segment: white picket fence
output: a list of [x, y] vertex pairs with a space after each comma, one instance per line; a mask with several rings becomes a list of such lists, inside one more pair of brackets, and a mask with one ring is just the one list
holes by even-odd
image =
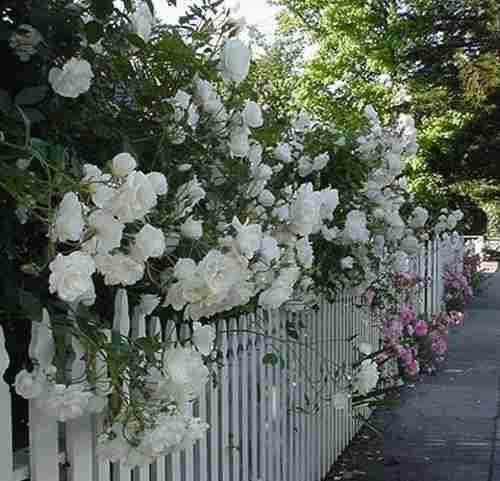
[[[167, 456], [147, 467], [131, 470], [121, 465], [99, 461], [95, 454], [99, 419], [92, 415], [62, 424], [39, 413], [36, 401], [31, 401], [29, 411], [30, 448], [13, 454], [12, 445], [11, 394], [1, 375], [8, 365], [8, 358], [0, 339], [0, 481], [157, 481], [320, 481], [361, 426], [361, 421], [352, 418], [350, 410], [335, 410], [329, 402], [334, 394], [334, 383], [327, 377], [342, 364], [352, 365], [356, 358], [353, 342], [367, 341], [377, 348], [380, 342], [379, 330], [357, 298], [345, 291], [334, 304], [322, 302], [318, 311], [291, 312], [287, 311], [264, 312], [228, 321], [219, 327], [217, 341], [225, 361], [217, 372], [218, 385], [209, 384], [200, 399], [193, 406], [194, 413], [211, 424], [206, 436], [191, 449]], [[434, 280], [425, 293], [421, 309], [435, 313], [440, 307], [443, 292], [441, 278], [444, 260], [463, 251], [463, 242], [457, 238], [454, 244], [429, 243], [419, 256], [412, 259], [411, 269]], [[272, 337], [282, 336], [286, 322], [299, 326], [300, 341], [283, 343]], [[287, 366], [262, 364], [263, 356], [275, 348], [287, 362]], [[131, 326], [133, 335], [158, 332], [156, 325]], [[319, 400], [318, 410], [314, 414], [302, 412], [299, 407], [311, 410]], [[128, 333], [128, 326], [114, 326], [123, 333]]]

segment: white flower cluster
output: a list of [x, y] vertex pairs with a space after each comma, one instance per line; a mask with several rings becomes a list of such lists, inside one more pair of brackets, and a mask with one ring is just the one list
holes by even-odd
[[121, 250], [124, 231], [128, 224], [135, 226], [157, 205], [157, 197], [167, 193], [167, 182], [163, 174], [154, 172], [147, 175], [137, 170], [137, 163], [129, 153], [122, 153], [114, 157], [112, 163], [112, 174], [103, 174], [97, 167], [88, 164], [84, 166], [85, 175], [82, 181], [82, 188], [90, 193], [90, 202], [83, 202], [75, 192], [69, 192], [65, 194], [58, 208], [52, 228], [52, 239], [61, 242], [78, 242], [80, 249], [68, 255], [58, 254], [50, 264], [49, 290], [67, 302], [81, 301], [91, 305], [95, 299], [95, 290], [92, 276], [96, 271], [103, 276], [106, 285], [133, 285], [143, 278], [145, 265], [148, 259], [162, 256], [166, 247], [165, 237], [162, 230], [146, 223], [133, 235], [133, 241], [128, 243], [128, 251]]
[[82, 59], [72, 58], [64, 64], [62, 68], [54, 67], [49, 71], [48, 81], [56, 93], [64, 97], [75, 98], [89, 90], [94, 75], [90, 63]]

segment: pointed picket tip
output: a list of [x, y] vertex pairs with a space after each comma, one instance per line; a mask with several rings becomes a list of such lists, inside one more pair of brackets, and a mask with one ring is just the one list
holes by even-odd
[[120, 288], [117, 292], [115, 298], [114, 307], [113, 330], [119, 333], [124, 336], [128, 336], [130, 328], [129, 306], [128, 301], [128, 295], [126, 289]]
[[3, 329], [3, 328], [0, 324], [0, 383], [2, 382], [2, 378], [5, 372], [8, 368], [10, 363], [10, 359], [6, 349], [5, 342], [5, 337]]
[[50, 317], [48, 311], [44, 308], [42, 311], [42, 322], [32, 322], [31, 339], [28, 351], [29, 357], [37, 360], [41, 368], [45, 369], [51, 365], [55, 352], [55, 346], [50, 325]]

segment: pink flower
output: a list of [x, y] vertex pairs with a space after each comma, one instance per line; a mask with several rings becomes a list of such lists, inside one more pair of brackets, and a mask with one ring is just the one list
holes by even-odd
[[418, 320], [415, 325], [415, 335], [420, 337], [423, 336], [427, 335], [428, 331], [428, 327], [426, 322], [423, 320]]
[[414, 308], [412, 307], [406, 307], [404, 306], [400, 308], [399, 319], [405, 324], [416, 320], [416, 313]]
[[406, 367], [406, 372], [407, 372], [409, 376], [415, 376], [419, 373], [420, 369], [419, 363], [417, 359], [412, 359], [412, 360]]

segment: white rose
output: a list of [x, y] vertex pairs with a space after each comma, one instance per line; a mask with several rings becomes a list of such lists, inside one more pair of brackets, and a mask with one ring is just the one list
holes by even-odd
[[395, 272], [401, 273], [408, 272], [409, 268], [409, 259], [407, 253], [402, 251], [398, 251], [394, 253], [393, 260], [393, 267]]
[[283, 305], [287, 301], [292, 297], [293, 293], [293, 288], [285, 286], [279, 286], [275, 287], [272, 287], [262, 292], [259, 296], [258, 300], [258, 304], [264, 309], [277, 309]]
[[319, 155], [314, 158], [312, 166], [313, 170], [318, 171], [319, 171], [326, 167], [330, 159], [328, 153], [324, 153]]
[[313, 249], [308, 237], [304, 237], [297, 241], [296, 246], [297, 257], [298, 261], [306, 268], [311, 268], [313, 264], [314, 258], [314, 254]]
[[350, 256], [348, 256], [341, 259], [341, 268], [344, 270], [349, 270], [353, 268], [354, 266], [354, 259]]
[[29, 24], [23, 24], [18, 27], [18, 31], [14, 33], [10, 39], [10, 46], [22, 62], [27, 62], [36, 52], [36, 47], [43, 39], [43, 38], [39, 31]]
[[232, 155], [236, 157], [244, 157], [248, 155], [250, 150], [249, 135], [247, 127], [235, 127], [231, 133], [229, 147]]
[[152, 172], [145, 175], [150, 182], [154, 189], [155, 193], [159, 196], [167, 194], [168, 190], [168, 183], [165, 175], [159, 172]]
[[127, 223], [142, 219], [150, 210], [156, 206], [157, 202], [157, 196], [154, 188], [152, 184], [143, 172], [134, 171], [128, 175], [126, 181], [119, 189], [110, 202], [111, 212], [122, 222]]
[[55, 92], [64, 97], [75, 98], [89, 90], [92, 78], [94, 77], [91, 66], [86, 60], [81, 60], [76, 58], [72, 58], [67, 62], [65, 63], [62, 69], [55, 67], [52, 68], [49, 72], [48, 80]]
[[200, 353], [205, 356], [209, 355], [212, 351], [214, 346], [214, 342], [216, 337], [216, 329], [212, 326], [207, 325], [203, 326], [200, 322], [194, 322], [193, 325], [193, 332], [192, 341], [197, 348]]
[[272, 237], [268, 235], [262, 236], [262, 238], [259, 250], [259, 253], [267, 263], [269, 263], [276, 259], [280, 258], [281, 252], [277, 240]]
[[39, 402], [40, 409], [50, 416], [57, 418], [61, 422], [65, 422], [79, 417], [83, 415], [88, 405], [90, 398], [93, 396], [91, 392], [85, 391], [81, 384], [66, 386], [62, 384], [56, 384]]
[[259, 203], [263, 205], [265, 207], [272, 207], [274, 204], [276, 199], [272, 192], [266, 189], [265, 189], [259, 194], [258, 199]]
[[320, 191], [321, 198], [321, 202], [320, 215], [322, 219], [333, 220], [333, 213], [337, 207], [339, 203], [339, 197], [337, 189], [327, 188]]
[[241, 40], [232, 38], [226, 41], [223, 50], [219, 66], [222, 75], [225, 80], [240, 83], [246, 78], [249, 72], [251, 56], [250, 50]]
[[145, 2], [141, 2], [136, 8], [135, 12], [131, 15], [130, 19], [132, 24], [133, 31], [147, 43], [150, 39], [151, 36], [154, 19], [153, 15], [149, 7]]
[[333, 397], [332, 398], [332, 404], [335, 410], [345, 410], [348, 408], [349, 404], [350, 397], [348, 392], [344, 391], [340, 391], [342, 392], [335, 393]]
[[136, 169], [137, 165], [137, 161], [133, 156], [126, 152], [118, 154], [112, 159], [112, 172], [115, 177], [125, 177]]
[[374, 389], [377, 385], [379, 377], [379, 373], [377, 365], [374, 361], [368, 359], [363, 361], [358, 371], [354, 381], [354, 390], [358, 392], [362, 395], [367, 394]]
[[301, 177], [306, 177], [313, 172], [313, 165], [310, 161], [310, 159], [308, 156], [304, 156], [299, 159], [298, 164], [298, 172]]
[[93, 229], [95, 233], [94, 239], [95, 239], [96, 252], [102, 254], [108, 253], [112, 249], [120, 247], [124, 228], [124, 224], [116, 220], [112, 214], [105, 210], [96, 210], [89, 216], [88, 221], [89, 227]]
[[319, 224], [320, 220], [321, 195], [319, 192], [315, 192], [311, 183], [307, 183], [301, 185], [296, 194], [296, 196], [290, 207], [290, 216], [291, 230], [298, 235], [306, 236], [312, 233], [315, 227]]
[[162, 256], [166, 247], [165, 237], [163, 231], [146, 223], [135, 237], [135, 243], [132, 250], [132, 254], [134, 258], [140, 261], [144, 261], [151, 257], [157, 258]]
[[276, 147], [274, 151], [274, 155], [277, 159], [281, 161], [281, 162], [288, 163], [292, 162], [293, 159], [292, 154], [292, 150], [290, 145], [285, 143], [281, 143], [276, 146]]
[[72, 302], [83, 296], [87, 298], [91, 297], [94, 292], [94, 285], [91, 277], [96, 268], [94, 261], [90, 256], [81, 252], [74, 252], [66, 257], [60, 254], [49, 264], [51, 274], [49, 278], [49, 291], [52, 293], [57, 292], [59, 298], [67, 302]]
[[104, 281], [106, 285], [116, 285], [120, 284], [125, 286], [129, 285], [133, 285], [143, 277], [144, 273], [144, 265], [129, 256], [120, 253], [113, 255], [97, 255], [95, 258], [95, 262], [97, 269], [104, 277]]
[[252, 257], [259, 248], [262, 240], [262, 226], [258, 224], [241, 224], [238, 218], [234, 217], [232, 224], [237, 233], [236, 240], [239, 249], [242, 254], [248, 257]]
[[176, 401], [181, 406], [187, 401], [191, 400], [197, 397], [201, 392], [209, 378], [209, 372], [203, 361], [201, 354], [192, 348], [186, 347], [178, 347], [176, 348], [167, 350], [164, 357], [164, 364], [167, 375], [164, 380], [160, 382], [158, 389], [159, 394], [163, 397], [169, 398]]
[[257, 128], [261, 127], [264, 123], [262, 112], [259, 104], [253, 101], [247, 101], [246, 105], [242, 113], [243, 119], [246, 125], [252, 128]]
[[367, 228], [367, 221], [365, 213], [358, 210], [354, 210], [349, 212], [347, 216], [346, 221], [344, 232], [345, 237], [350, 240], [354, 242], [368, 242], [370, 237], [370, 233]]
[[82, 207], [76, 194], [72, 192], [68, 192], [64, 196], [59, 206], [56, 217], [54, 231], [57, 239], [62, 242], [70, 241], [79, 241], [82, 235], [84, 224], [82, 213]]
[[413, 255], [418, 253], [420, 245], [418, 240], [415, 236], [411, 235], [407, 235], [401, 242], [401, 246], [402, 250], [406, 252], [409, 255]]
[[25, 399], [32, 399], [40, 397], [45, 390], [46, 384], [42, 379], [42, 378], [34, 373], [30, 373], [24, 369], [16, 374], [14, 385], [16, 393], [21, 396]]
[[203, 234], [203, 222], [195, 220], [190, 216], [181, 226], [181, 234], [185, 237], [191, 239], [197, 240], [201, 238]]

